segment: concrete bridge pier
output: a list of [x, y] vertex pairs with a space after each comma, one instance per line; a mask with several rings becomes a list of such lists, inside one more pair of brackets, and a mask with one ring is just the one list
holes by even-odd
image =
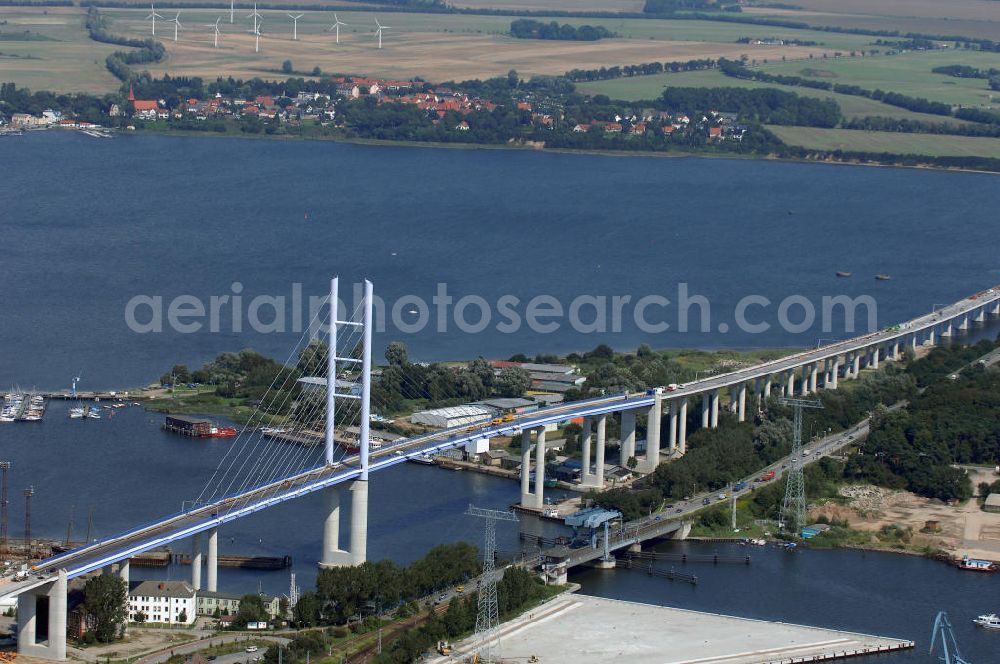
[[852, 378], [857, 379], [860, 374], [860, 368], [861, 358], [859, 353], [855, 353], [852, 358]]
[[991, 314], [994, 316], [1000, 316], [1000, 299], [992, 304]]
[[886, 358], [893, 361], [898, 361], [900, 358], [900, 345], [898, 340], [895, 340], [890, 347], [891, 351], [890, 350], [891, 355]]
[[687, 412], [688, 406], [688, 399], [685, 397], [680, 400], [680, 409], [678, 415], [678, 436], [677, 444], [679, 453], [683, 455], [686, 451]]
[[[53, 581], [21, 593], [17, 598], [17, 648], [20, 655], [50, 660], [66, 660], [67, 612], [67, 571], [61, 568]], [[38, 618], [40, 612], [44, 616], [47, 612], [47, 619], [43, 625]]]
[[830, 378], [825, 387], [828, 389], [835, 390], [838, 388], [838, 384], [840, 365], [839, 357], [835, 357], [831, 363]]
[[764, 381], [763, 392], [763, 400], [769, 399], [771, 395], [772, 383], [773, 378], [770, 374], [765, 377]]
[[118, 571], [119, 575], [124, 581], [127, 589], [128, 589], [130, 582], [130, 559], [125, 559], [119, 562], [119, 567]]
[[940, 334], [941, 337], [949, 337], [953, 336], [953, 326], [950, 320], [944, 324], [942, 332]]
[[871, 349], [871, 353], [869, 363], [869, 367], [873, 369], [879, 369], [880, 349], [877, 345]]
[[969, 316], [965, 314], [961, 319], [957, 327], [958, 330], [963, 331], [968, 330], [969, 326]]
[[719, 404], [720, 394], [719, 389], [715, 389], [711, 394], [711, 409], [710, 426], [713, 430], [718, 427]]
[[218, 546], [218, 528], [213, 528], [208, 531], [208, 538], [206, 574], [206, 589], [210, 592], [217, 592], [217, 568]]
[[192, 581], [192, 586], [196, 591], [201, 590], [202, 558], [202, 553], [200, 543], [200, 534], [197, 534], [192, 537], [192, 561], [191, 565]]
[[918, 344], [918, 338], [916, 333], [914, 333], [914, 334], [910, 336], [910, 343], [911, 349], [915, 352], [917, 348]]
[[534, 506], [539, 510], [544, 507], [545, 456], [546, 452], [545, 447], [545, 427], [541, 426], [536, 431], [535, 462], [534, 501]]
[[341, 498], [339, 485], [325, 488], [327, 515], [324, 522], [323, 541], [323, 549], [320, 564], [320, 568], [331, 568], [341, 566], [347, 566], [350, 557], [348, 552], [340, 548], [339, 543], [340, 517]]
[[747, 388], [746, 383], [742, 383], [738, 386], [737, 393], [737, 418], [739, 422], [744, 422], [746, 418], [746, 396]]
[[979, 309], [975, 314], [974, 318], [974, 322], [979, 323], [984, 323], [986, 318], [986, 311], [985, 307]]
[[710, 423], [711, 395], [708, 391], [702, 394], [701, 415], [701, 426], [703, 429], [707, 429]]
[[[339, 486], [326, 488], [328, 514], [324, 522], [323, 548], [320, 568], [344, 567], [360, 565], [366, 561], [367, 543], [368, 494], [368, 481], [359, 479], [351, 482], [348, 488], [351, 502], [351, 517], [348, 550], [340, 548], [339, 538], [341, 497]], [[212, 548], [210, 538], [209, 555], [209, 568], [211, 571]], [[209, 575], [209, 584], [213, 583], [213, 577]], [[208, 590], [216, 590], [211, 584]]]
[[605, 455], [606, 433], [606, 426], [607, 416], [603, 414], [597, 417], [596, 432], [595, 469], [595, 487], [599, 489], [604, 489], [605, 471]]
[[636, 410], [627, 410], [620, 413], [620, 455], [619, 464], [627, 468], [628, 460], [636, 456]]
[[647, 425], [645, 463], [644, 470], [648, 473], [652, 473], [658, 465], [660, 460], [660, 449], [662, 418], [662, 409], [663, 405], [661, 397], [661, 390], [657, 388], [653, 406], [649, 410], [647, 418]]
[[935, 345], [935, 331], [932, 327], [928, 332], [927, 340], [926, 343], [932, 346]]
[[521, 472], [520, 476], [521, 484], [521, 507], [529, 507], [532, 503], [532, 495], [530, 485], [530, 475], [531, 455], [533, 448], [531, 444], [531, 430], [522, 430], [521, 451]]
[[786, 387], [785, 396], [790, 397], [795, 397], [795, 388], [796, 374], [794, 369], [788, 371], [786, 375]]
[[[581, 475], [581, 486], [590, 486], [593, 482], [593, 476], [591, 470], [592, 451], [591, 447], [592, 443], [592, 423], [590, 417], [584, 417], [582, 422], [581, 441], [582, 462]], [[522, 432], [522, 450], [524, 447], [524, 435]], [[524, 480], [524, 476], [522, 473], [522, 484]], [[522, 505], [524, 501], [522, 495]], [[522, 493], [524, 488], [522, 485]]]
[[668, 452], [672, 455], [676, 452], [678, 439], [678, 409], [679, 405], [677, 400], [669, 400], [667, 406], [669, 410], [668, 421]]
[[817, 392], [818, 388], [818, 363], [812, 363], [809, 367], [809, 393], [812, 394]]

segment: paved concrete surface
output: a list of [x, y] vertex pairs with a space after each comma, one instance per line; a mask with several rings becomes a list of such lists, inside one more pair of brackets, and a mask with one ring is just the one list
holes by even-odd
[[[864, 649], [912, 647], [912, 642], [895, 639], [782, 623], [753, 620], [579, 595], [564, 595], [501, 627], [501, 654], [504, 662], [524, 662], [534, 654], [541, 664], [571, 661], [575, 664], [605, 664], [609, 662], [628, 662], [632, 664], [756, 664], [816, 656], [831, 658]], [[477, 644], [471, 639], [459, 644], [451, 658], [436, 658], [435, 662], [455, 662], [472, 652]]]

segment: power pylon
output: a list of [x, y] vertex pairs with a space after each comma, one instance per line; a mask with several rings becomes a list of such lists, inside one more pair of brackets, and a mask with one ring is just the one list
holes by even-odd
[[793, 438], [792, 457], [786, 480], [786, 489], [779, 517], [779, 525], [782, 530], [789, 531], [788, 526], [790, 521], [794, 522], [794, 527], [790, 532], [798, 532], [805, 525], [806, 513], [805, 487], [803, 470], [802, 439], [802, 408], [824, 408], [820, 400], [790, 398], [783, 398], [779, 401], [784, 405], [791, 406], [793, 410]]
[[499, 661], [499, 616], [496, 575], [495, 570], [496, 544], [496, 521], [508, 521], [517, 522], [519, 517], [511, 511], [506, 511], [478, 508], [470, 504], [465, 514], [486, 520], [483, 554], [484, 560], [483, 571], [479, 585], [477, 622], [476, 627], [476, 635], [480, 645], [477, 650], [479, 664], [493, 664]]
[[31, 536], [31, 500], [34, 493], [34, 489], [32, 485], [24, 490], [25, 504], [25, 541], [26, 559], [29, 564], [32, 555]]
[[8, 548], [8, 472], [12, 465], [11, 461], [0, 461], [0, 555], [7, 556]]

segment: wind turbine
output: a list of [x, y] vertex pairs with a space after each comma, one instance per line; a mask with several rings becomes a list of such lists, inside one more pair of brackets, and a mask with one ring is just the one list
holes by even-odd
[[289, 13], [288, 16], [292, 19], [294, 24], [293, 33], [293, 40], [297, 40], [297, 21], [305, 15], [303, 14], [293, 15]]
[[338, 16], [336, 12], [334, 12], [335, 19], [335, 23], [328, 30], [335, 30], [336, 36], [336, 43], [339, 44], [339, 30], [340, 26], [347, 26], [348, 24], [340, 21]]
[[254, 29], [249, 32], [255, 35], [255, 53], [259, 53], [260, 35], [261, 37], [260, 29], [259, 29], [262, 24], [262, 20], [258, 23], [255, 19], [255, 24]]
[[152, 35], [155, 36], [155, 24], [156, 18], [163, 18], [163, 16], [156, 13], [153, 3], [151, 3], [151, 14], [145, 18], [152, 20]]
[[257, 9], [257, 5], [255, 1], [253, 12], [247, 16], [254, 19], [254, 24], [253, 33], [259, 33], [258, 19], [263, 19], [262, 15], [258, 13]]
[[178, 32], [181, 25], [179, 22], [179, 10], [174, 18], [170, 22], [175, 22], [175, 28], [174, 41], [177, 42], [178, 40]]
[[378, 48], [381, 49], [382, 47], [382, 34], [383, 30], [391, 29], [390, 26], [384, 26], [379, 23], [376, 16], [375, 19], [375, 23], [377, 27], [376, 31], [378, 38]]
[[219, 23], [223, 17], [219, 17], [214, 24], [207, 24], [206, 27], [214, 28], [214, 48], [218, 48], [218, 41], [220, 33], [219, 27]]
[[234, 8], [235, 10], [234, 4], [235, 0], [231, 0], [230, 15], [230, 24], [234, 24]]

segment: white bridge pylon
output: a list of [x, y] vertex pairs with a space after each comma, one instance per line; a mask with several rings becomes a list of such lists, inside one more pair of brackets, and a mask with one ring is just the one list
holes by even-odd
[[[366, 561], [370, 430], [371, 360], [373, 312], [373, 286], [371, 281], [365, 280], [361, 320], [341, 320], [339, 309], [339, 279], [335, 277], [331, 280], [330, 295], [330, 315], [326, 393], [325, 458], [327, 466], [334, 466], [334, 459], [337, 405], [337, 400], [360, 401], [358, 450], [360, 466], [360, 477], [349, 484], [351, 511], [349, 549], [341, 549], [339, 540], [341, 485], [326, 487], [327, 509], [320, 566], [324, 568], [362, 564]], [[343, 327], [362, 327], [362, 358], [340, 356], [338, 352], [338, 330]], [[360, 392], [338, 393], [340, 366], [356, 367], [360, 363]]]

